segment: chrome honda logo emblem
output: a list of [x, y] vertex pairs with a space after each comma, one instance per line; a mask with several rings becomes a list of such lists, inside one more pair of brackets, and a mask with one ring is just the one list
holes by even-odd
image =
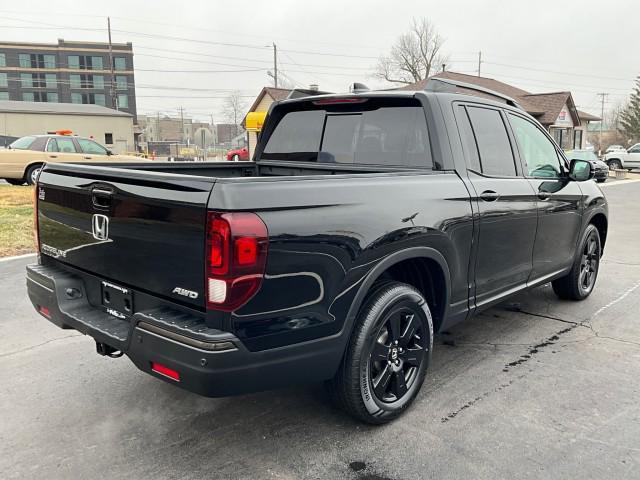
[[108, 235], [109, 219], [107, 216], [100, 214], [94, 214], [92, 218], [92, 231], [93, 237], [97, 240], [103, 241], [108, 239]]

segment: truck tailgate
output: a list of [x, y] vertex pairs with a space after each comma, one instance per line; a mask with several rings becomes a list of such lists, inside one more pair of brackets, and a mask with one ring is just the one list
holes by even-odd
[[42, 171], [38, 184], [38, 219], [41, 253], [56, 258], [61, 262], [82, 269], [118, 286], [127, 287], [202, 308], [205, 302], [204, 294], [205, 236], [207, 203], [215, 182], [214, 178], [180, 175], [104, 167], [68, 165], [49, 165]]

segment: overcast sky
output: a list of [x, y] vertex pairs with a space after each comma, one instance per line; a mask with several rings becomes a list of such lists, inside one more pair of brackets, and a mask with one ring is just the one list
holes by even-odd
[[112, 0], [54, 1], [27, 0], [20, 3], [4, 1], [0, 7], [0, 41], [56, 42], [57, 37], [75, 41], [106, 41], [106, 16], [111, 15], [114, 42], [133, 42], [139, 113], [176, 115], [179, 107], [184, 107], [187, 116], [221, 123], [223, 98], [232, 90], [239, 90], [248, 104], [264, 86], [274, 84], [267, 72], [272, 69], [272, 41], [279, 47], [279, 71], [296, 87], [317, 83], [323, 90], [346, 91], [350, 83], [358, 80], [372, 87], [389, 86], [371, 77], [378, 56], [387, 52], [397, 36], [406, 31], [413, 17], [428, 17], [446, 39], [444, 49], [451, 59], [448, 70], [476, 74], [478, 51], [482, 51], [482, 74], [534, 92], [570, 90], [579, 108], [595, 114], [601, 113], [598, 92], [609, 92], [607, 109], [626, 99], [640, 70], [637, 0], [608, 1], [492, 0], [476, 1], [321, 1], [307, 2], [290, 0], [222, 2], [194, 0], [182, 2], [160, 0], [153, 2]]

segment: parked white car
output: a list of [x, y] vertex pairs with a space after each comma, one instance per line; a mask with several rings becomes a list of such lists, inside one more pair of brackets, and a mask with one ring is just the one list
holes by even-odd
[[610, 169], [625, 169], [632, 170], [630, 169], [640, 168], [640, 144], [636, 144], [627, 150], [616, 151], [608, 153], [603, 157]]
[[614, 144], [616, 145], [611, 145], [606, 149], [605, 153], [617, 152], [624, 151], [626, 152], [626, 150], [622, 145]]

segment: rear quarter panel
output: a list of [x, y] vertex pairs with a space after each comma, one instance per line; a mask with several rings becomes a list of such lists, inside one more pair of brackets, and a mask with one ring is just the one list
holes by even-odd
[[17, 150], [8, 149], [4, 150], [0, 150], [0, 178], [20, 179], [24, 177], [25, 171], [30, 164], [37, 163], [41, 163], [46, 161], [45, 153], [41, 152], [29, 150]]
[[249, 303], [234, 313], [231, 319], [233, 331], [252, 349], [270, 348], [337, 334], [344, 328], [348, 310], [365, 278], [380, 261], [400, 250], [418, 246], [429, 246], [440, 252], [447, 261], [451, 278], [450, 304], [461, 302], [466, 306], [468, 295], [467, 271], [472, 239], [472, 218], [469, 197], [465, 186], [455, 173], [433, 173], [424, 174], [361, 175], [330, 178], [253, 179], [249, 182], [219, 181], [210, 200], [210, 208], [256, 211], [267, 225], [270, 240], [265, 280], [261, 289]]

